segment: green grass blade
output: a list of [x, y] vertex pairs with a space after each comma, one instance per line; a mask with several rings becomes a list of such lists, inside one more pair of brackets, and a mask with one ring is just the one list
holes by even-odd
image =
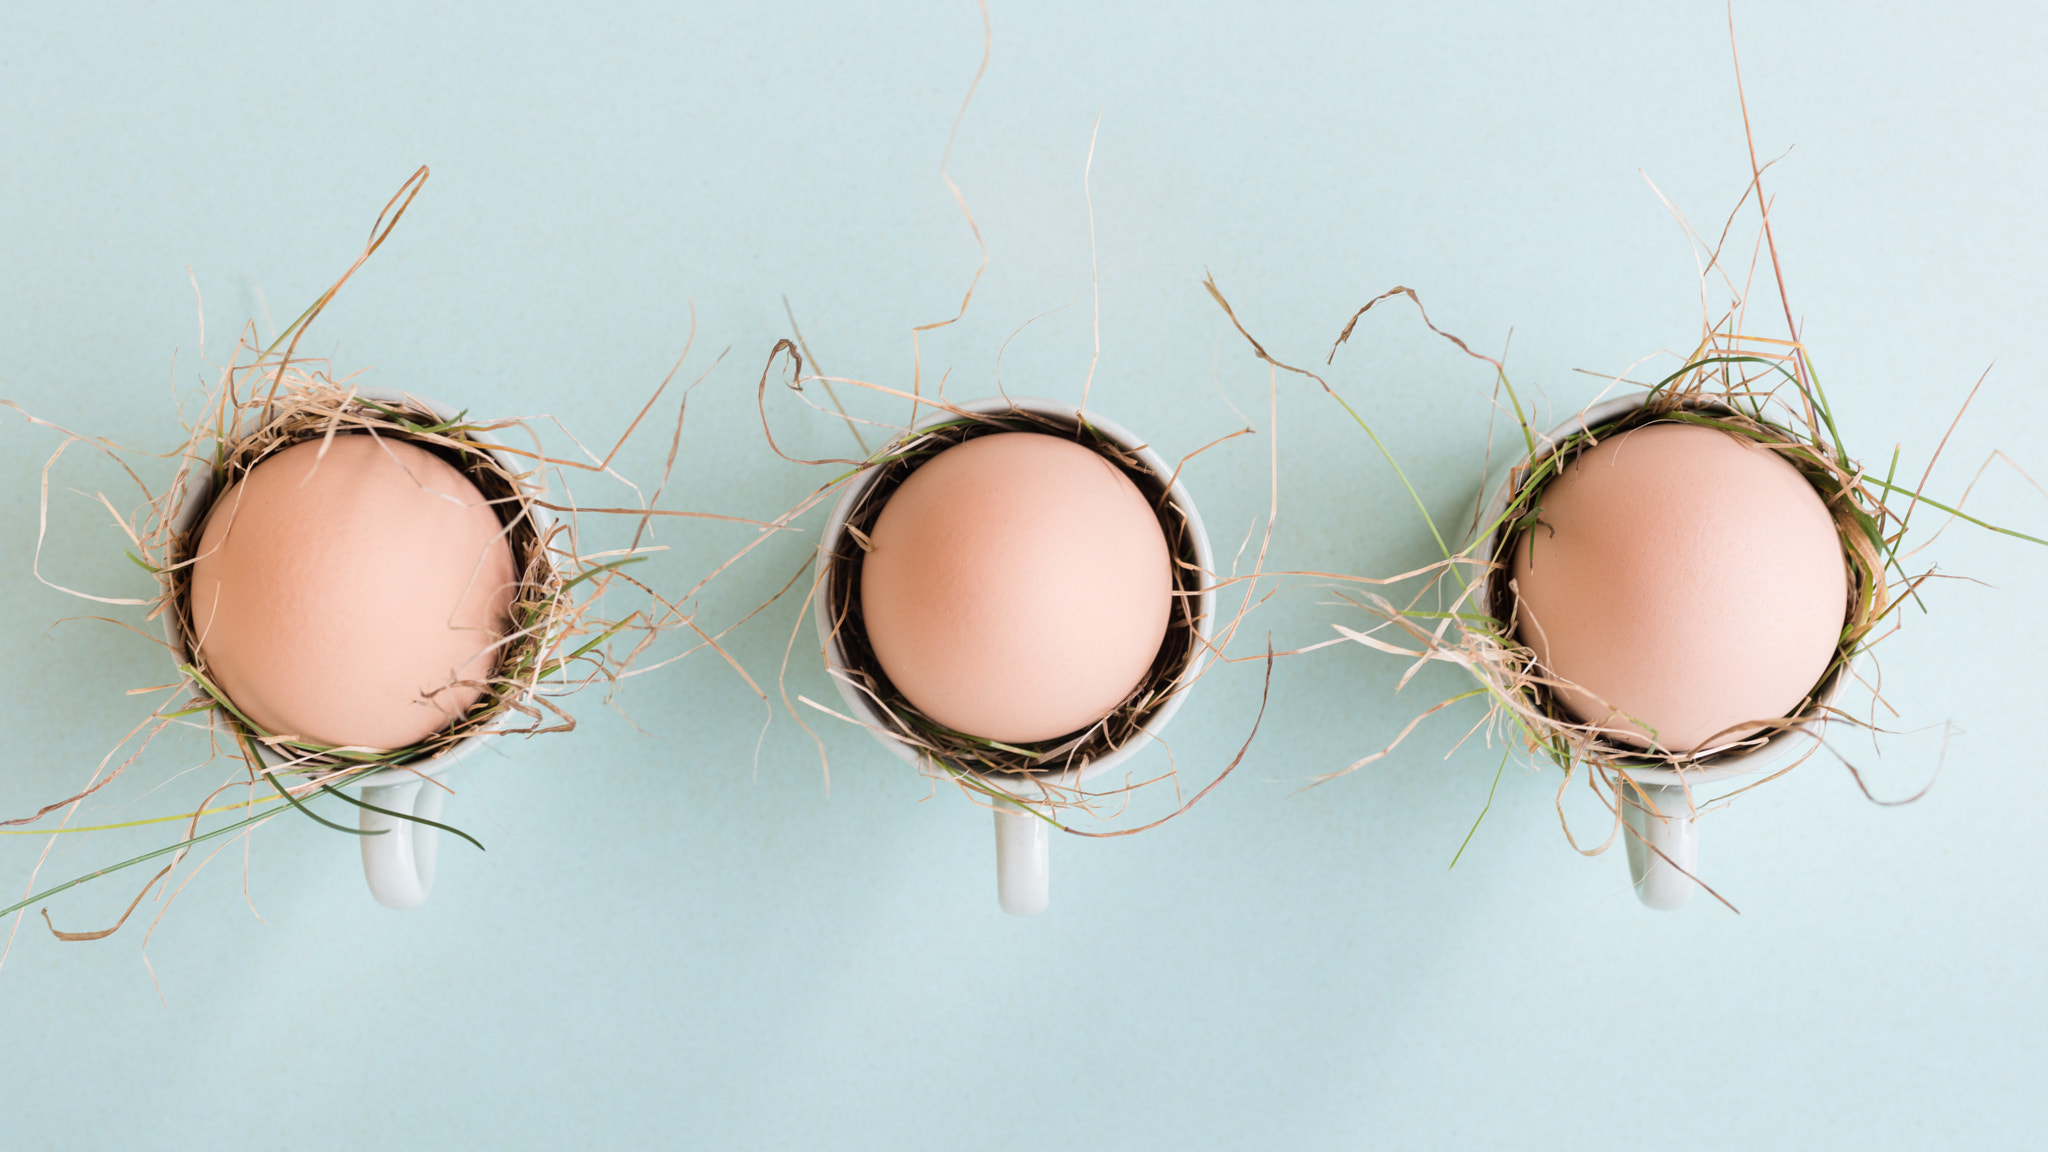
[[[329, 785], [321, 784], [320, 789], [360, 808], [431, 827], [450, 833], [470, 843], [481, 852], [486, 848], [475, 838], [455, 827], [422, 817], [376, 806], [350, 796], [344, 792]], [[430, 781], [422, 786], [433, 786]]]
[[279, 785], [272, 773], [266, 771], [261, 774], [283, 798], [304, 815], [318, 823], [335, 830], [358, 836], [372, 836], [384, 834], [387, 830], [368, 832], [331, 821], [317, 814]]
[[647, 556], [632, 556], [595, 566], [565, 582], [562, 588], [564, 594], [583, 582], [601, 574], [632, 564], [642, 562]]
[[1455, 854], [1447, 869], [1453, 869], [1474, 836], [1481, 823], [1490, 810], [1499, 781], [1509, 758], [1509, 752], [1504, 752], [1503, 758], [1494, 778], [1484, 807]]
[[630, 624], [634, 616], [629, 616], [580, 647], [568, 656], [552, 662], [544, 671], [544, 675], [558, 671], [614, 636]]
[[148, 853], [94, 872], [36, 894], [0, 911], [0, 917], [11, 914], [49, 897], [94, 879], [183, 849], [274, 817], [280, 812], [266, 812]]
[[1991, 531], [2048, 547], [2048, 541], [1983, 521], [1904, 487], [1892, 484], [1888, 481], [1874, 481], [1889, 491], [1912, 495], [1921, 503], [1977, 526]]
[[[1448, 559], [1453, 555], [1449, 549], [1428, 510], [1397, 460], [1371, 427], [1347, 401], [1333, 390], [1330, 393], [1367, 435], [1393, 469], [1421, 514], [1444, 557]], [[1462, 586], [1463, 579], [1461, 574], [1459, 578]]]

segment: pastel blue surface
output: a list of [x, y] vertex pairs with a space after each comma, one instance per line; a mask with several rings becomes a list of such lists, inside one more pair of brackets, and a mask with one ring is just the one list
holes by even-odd
[[[920, 780], [861, 733], [818, 718], [831, 776], [773, 686], [793, 628], [789, 696], [831, 696], [792, 596], [732, 638], [769, 704], [709, 652], [577, 704], [581, 728], [471, 762], [447, 811], [490, 850], [447, 846], [432, 903], [401, 915], [371, 903], [350, 837], [278, 820], [191, 879], [143, 947], [151, 903], [111, 940], [64, 944], [23, 918], [0, 970], [0, 1146], [27, 1148], [508, 1147], [2015, 1147], [2042, 1126], [2046, 841], [2026, 822], [2048, 802], [2037, 685], [2048, 569], [2042, 549], [1958, 527], [1921, 555], [1945, 573], [1883, 650], [1884, 691], [1912, 736], [1843, 746], [1881, 798], [1933, 790], [1901, 808], [1871, 804], [1837, 763], [1816, 761], [1705, 819], [1703, 870], [1741, 914], [1701, 898], [1677, 915], [1637, 907], [1618, 852], [1582, 859], [1560, 832], [1556, 774], [1513, 762], [1461, 862], [1447, 870], [1499, 766], [1462, 710], [1426, 722], [1395, 757], [1317, 788], [1302, 785], [1378, 748], [1460, 681], [1434, 670], [1394, 693], [1402, 662], [1348, 645], [1280, 661], [1261, 732], [1238, 773], [1189, 814], [1139, 837], [1055, 840], [1053, 909], [1027, 922], [996, 910], [988, 817]], [[553, 414], [595, 447], [609, 444], [686, 347], [693, 394], [670, 506], [772, 517], [830, 477], [776, 459], [761, 436], [754, 384], [791, 307], [828, 373], [907, 386], [914, 326], [952, 315], [979, 259], [938, 163], [982, 46], [971, 3], [603, 7], [10, 6], [0, 13], [0, 396], [70, 429], [161, 452], [177, 443], [177, 412], [245, 322], [271, 333], [347, 267], [383, 201], [419, 163], [434, 174], [402, 226], [315, 327], [302, 352], [482, 414]], [[1277, 432], [1281, 510], [1269, 568], [1391, 574], [1430, 560], [1429, 534], [1369, 441], [1310, 383], [1269, 379], [1199, 284], [1209, 272], [1276, 357], [1318, 363], [1355, 307], [1397, 283], [1419, 291], [1438, 324], [1496, 353], [1555, 418], [1651, 354], [1694, 344], [1702, 299], [1684, 234], [1657, 196], [1716, 232], [1749, 175], [1721, 5], [1157, 6], [997, 5], [992, 56], [950, 167], [988, 242], [989, 265], [963, 322], [923, 337], [925, 385], [978, 396], [1000, 369], [1009, 389], [1078, 400], [1093, 355], [1088, 148], [1102, 343], [1090, 403], [1177, 457], [1250, 422], [1260, 430], [1199, 457], [1187, 478], [1225, 556], [1261, 521]], [[2048, 264], [2041, 10], [2019, 5], [1896, 15], [1756, 3], [1738, 11], [1744, 74], [1792, 300], [1853, 448], [1917, 481], [1971, 383], [1997, 362], [1932, 477], [1953, 496], [1994, 449], [2048, 474], [2040, 270]], [[1, 819], [76, 788], [171, 676], [160, 648], [110, 625], [31, 575], [42, 465], [63, 437], [0, 408]], [[1475, 495], [1488, 431], [1490, 378], [1399, 308], [1368, 318], [1330, 375], [1398, 452], [1432, 512], [1453, 519]], [[150, 594], [93, 491], [131, 505], [119, 474], [74, 446], [52, 474], [48, 577], [108, 597]], [[1208, 676], [1168, 734], [1187, 795], [1228, 763], [1258, 711], [1259, 665]], [[188, 733], [167, 736], [73, 823], [174, 813], [228, 770]], [[1304, 580], [1250, 617], [1234, 655], [1318, 642], [1356, 617]], [[823, 516], [816, 513], [716, 584], [700, 619], [729, 624], [796, 572]], [[741, 525], [666, 525], [654, 578], [679, 589], [750, 539]], [[39, 875], [61, 880], [168, 841], [151, 831], [62, 838]], [[2048, 499], [1995, 464], [1969, 502], [1984, 517], [2043, 535]], [[60, 928], [110, 925], [144, 878], [130, 871], [49, 902]], [[769, 409], [791, 454], [845, 454], [846, 428], [778, 394]], [[47, 838], [0, 836], [0, 891], [25, 893]], [[651, 479], [667, 444], [661, 428], [628, 446], [625, 470]], [[1130, 827], [1173, 807], [1169, 785], [1099, 828]], [[1600, 839], [1599, 809], [1575, 790], [1563, 809], [1582, 838]], [[863, 414], [900, 422], [905, 406], [864, 397]]]

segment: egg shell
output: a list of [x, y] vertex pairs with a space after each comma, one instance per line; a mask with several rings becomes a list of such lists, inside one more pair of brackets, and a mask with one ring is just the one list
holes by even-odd
[[1684, 754], [1758, 730], [1742, 723], [1788, 716], [1812, 692], [1834, 658], [1847, 609], [1848, 571], [1836, 524], [1813, 484], [1777, 453], [1724, 430], [1664, 422], [1613, 435], [1576, 456], [1539, 495], [1540, 519], [1517, 540], [1510, 570], [1518, 593], [1517, 634], [1551, 675], [1571, 683], [1556, 695], [1578, 719], [1615, 728], [1626, 743]]
[[211, 678], [236, 707], [267, 732], [327, 745], [390, 749], [414, 744], [447, 727], [481, 697], [509, 619], [517, 583], [511, 549], [497, 514], [472, 482], [439, 456], [404, 440], [345, 433], [325, 442], [306, 441], [268, 456], [213, 503], [199, 539], [190, 590], [194, 637]]
[[1029, 743], [1061, 737], [1090, 726], [1123, 701], [1148, 673], [1166, 634], [1173, 603], [1171, 560], [1160, 520], [1130, 477], [1103, 455], [1069, 440], [1037, 433], [996, 433], [951, 446], [920, 466], [892, 493], [873, 527], [861, 574], [861, 603], [868, 641], [889, 680], [918, 710], [951, 729], [1006, 743]]

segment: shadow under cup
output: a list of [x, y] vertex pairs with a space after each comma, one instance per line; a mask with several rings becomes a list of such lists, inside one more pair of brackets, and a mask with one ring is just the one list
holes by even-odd
[[[1172, 466], [1120, 426], [1070, 405], [1032, 397], [993, 397], [938, 409], [896, 440], [848, 484], [825, 527], [819, 547], [820, 576], [814, 611], [824, 661], [850, 714], [890, 751], [931, 778], [955, 781], [995, 810], [999, 902], [1011, 914], [1034, 915], [1049, 903], [1049, 823], [1030, 809], [1071, 804], [1084, 795], [1084, 786], [1129, 759], [1161, 732], [1208, 661], [1214, 609], [1213, 558], [1200, 514]], [[1165, 641], [1134, 697], [1091, 729], [1029, 747], [1035, 757], [975, 744], [923, 721], [888, 681], [868, 645], [860, 616], [860, 547], [853, 536], [873, 524], [888, 496], [917, 465], [886, 459], [907, 445], [929, 438], [934, 453], [973, 437], [1004, 432], [1033, 432], [1072, 437], [1118, 464], [1158, 510], [1174, 564], [1174, 606]]]

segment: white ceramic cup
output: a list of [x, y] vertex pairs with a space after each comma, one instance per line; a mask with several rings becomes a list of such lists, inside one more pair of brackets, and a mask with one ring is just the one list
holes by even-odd
[[[363, 867], [372, 895], [382, 906], [402, 910], [418, 907], [430, 897], [435, 874], [439, 830], [416, 820], [438, 820], [446, 787], [437, 779], [458, 761], [481, 748], [510, 713], [502, 712], [488, 725], [427, 760], [406, 767], [385, 769], [350, 782], [361, 789], [361, 803], [401, 815], [391, 815], [359, 808]], [[196, 531], [211, 507], [212, 479], [211, 467], [188, 459], [183, 471], [188, 489], [171, 525], [178, 534]], [[421, 405], [443, 421], [456, 419], [457, 412], [432, 401], [388, 390], [357, 389], [356, 396], [388, 406]], [[193, 654], [173, 612], [165, 612], [164, 630], [178, 663], [191, 663]], [[258, 754], [273, 767], [287, 765], [290, 759], [273, 749], [257, 743]], [[543, 537], [551, 519], [545, 510], [530, 504], [525, 508]], [[471, 433], [471, 438], [511, 473], [517, 470], [492, 450], [497, 446]]]
[[[1034, 397], [993, 397], [953, 405], [961, 411], [989, 415], [1023, 412], [1067, 423], [1083, 420], [1100, 435], [1125, 450], [1168, 487], [1166, 496], [1184, 514], [1197, 568], [1196, 647], [1184, 680], [1191, 681], [1207, 661], [1214, 609], [1213, 558], [1201, 517], [1170, 464], [1120, 426], [1069, 404]], [[1007, 799], [994, 804], [999, 904], [1010, 915], [1035, 915], [1049, 904], [1049, 824]], [[1032, 773], [982, 773], [977, 779], [1027, 803], [1072, 790], [1126, 762], [1162, 730], [1181, 705], [1185, 688], [1164, 700], [1142, 724], [1140, 733], [1106, 755], [1074, 764]], [[918, 749], [890, 735], [888, 725], [871, 701], [840, 676], [832, 677], [847, 708], [889, 750], [933, 779], [952, 779], [946, 767], [935, 764]], [[849, 482], [825, 527], [819, 548], [820, 588], [828, 588], [835, 554], [843, 540], [846, 521], [876, 475], [871, 468]], [[844, 656], [832, 625], [828, 595], [815, 597], [815, 622], [829, 670], [844, 670]], [[949, 412], [936, 409], [904, 438], [934, 424], [958, 418]]]
[[[1642, 904], [1658, 910], [1677, 910], [1688, 902], [1696, 885], [1698, 854], [1695, 804], [1689, 790], [1762, 771], [1808, 751], [1825, 725], [1824, 709], [1838, 694], [1845, 669], [1837, 667], [1819, 686], [1811, 710], [1810, 727], [1783, 729], [1753, 748], [1710, 754], [1694, 767], [1624, 766], [1620, 769], [1636, 786], [1617, 789], [1627, 829], [1622, 833], [1635, 890]], [[1602, 401], [1534, 441], [1539, 457], [1571, 435], [1619, 420], [1642, 406], [1649, 393], [1636, 392]], [[1508, 506], [1513, 469], [1527, 461], [1518, 457], [1500, 466], [1488, 480], [1476, 529], [1485, 530]], [[1489, 533], [1475, 554], [1490, 557], [1498, 553], [1499, 530]]]

